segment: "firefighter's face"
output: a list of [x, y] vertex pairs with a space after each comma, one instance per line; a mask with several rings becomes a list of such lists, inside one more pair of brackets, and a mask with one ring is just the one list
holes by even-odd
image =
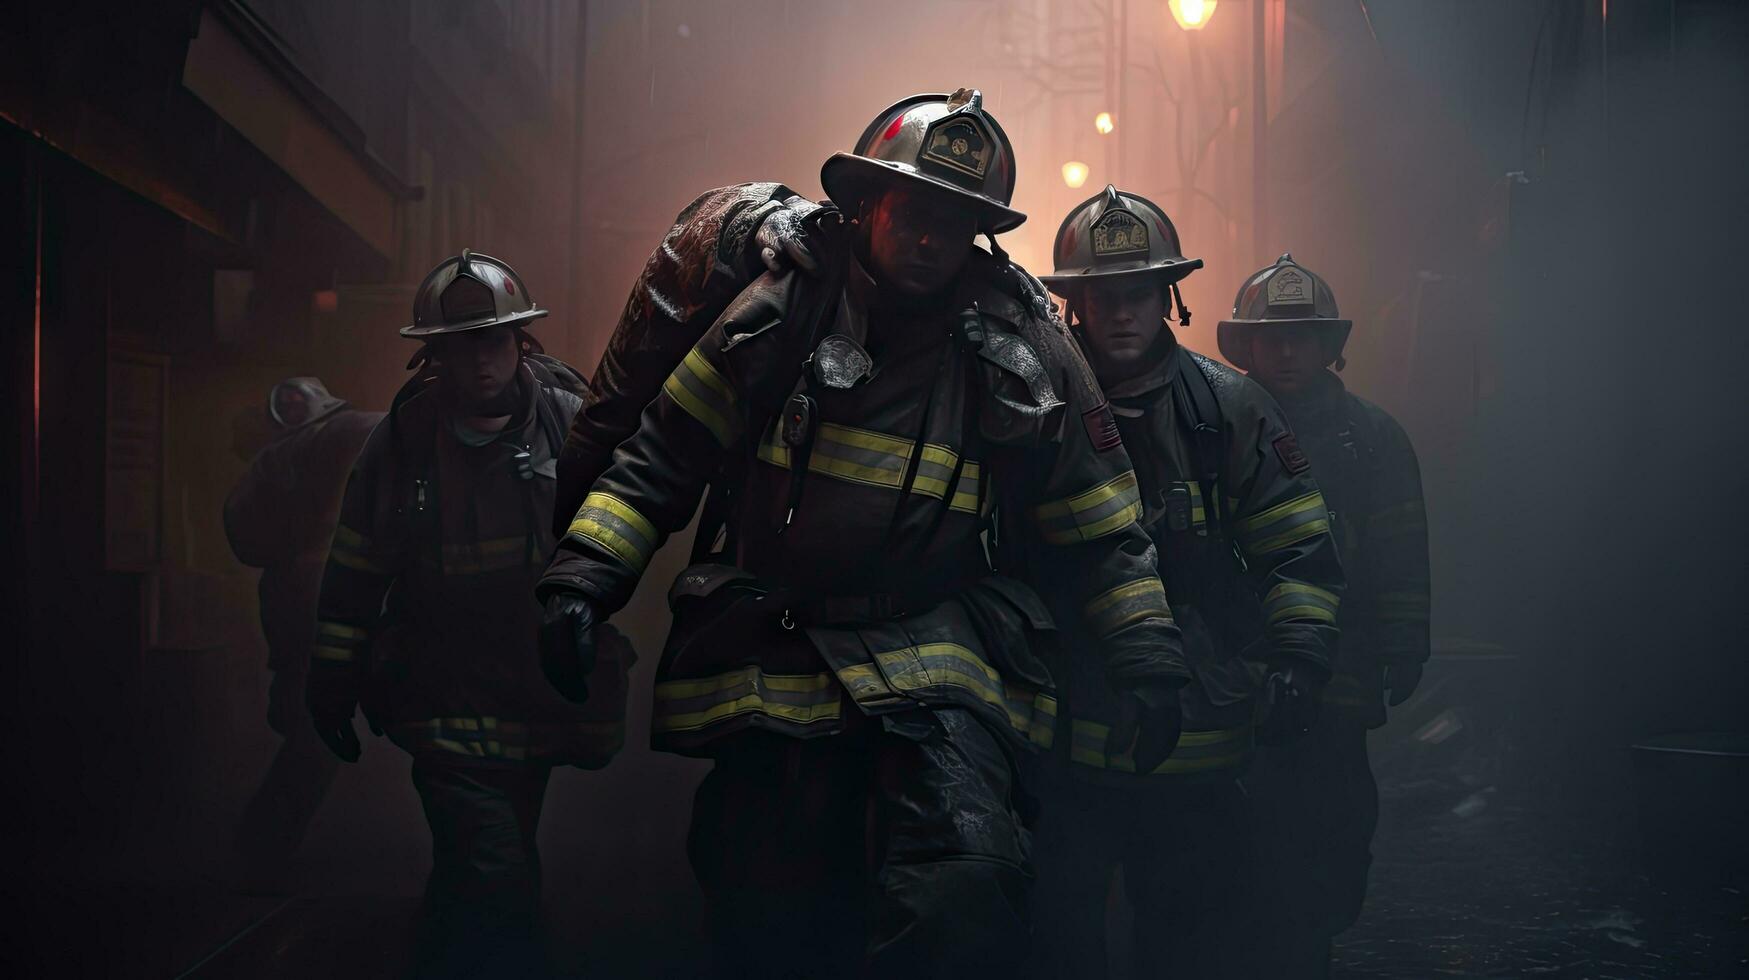
[[1305, 390], [1323, 371], [1328, 359], [1318, 328], [1305, 324], [1266, 325], [1255, 328], [1252, 340], [1252, 365], [1250, 373], [1261, 383], [1276, 393], [1292, 395]]
[[1090, 358], [1099, 376], [1106, 381], [1124, 380], [1138, 375], [1148, 368], [1164, 327], [1166, 292], [1155, 277], [1140, 276], [1095, 280], [1083, 289], [1078, 311], [1082, 320], [1082, 331], [1088, 343]]
[[435, 337], [432, 344], [442, 381], [459, 403], [465, 406], [478, 406], [491, 402], [505, 390], [513, 378], [520, 359], [520, 353], [514, 331], [508, 326], [494, 326], [466, 332]]
[[910, 296], [927, 296], [941, 291], [956, 278], [969, 257], [977, 227], [976, 212], [958, 203], [947, 193], [906, 186], [895, 186], [867, 205], [861, 218], [870, 272], [882, 283]]

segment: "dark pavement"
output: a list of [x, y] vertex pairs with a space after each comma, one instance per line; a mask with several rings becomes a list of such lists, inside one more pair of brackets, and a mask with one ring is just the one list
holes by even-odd
[[[408, 775], [410, 760], [383, 740], [368, 740], [362, 763], [342, 770], [287, 878], [243, 888], [230, 856], [231, 831], [276, 742], [259, 723], [259, 704], [228, 702], [225, 710], [141, 733], [147, 759], [174, 760], [174, 771], [92, 769], [84, 798], [57, 801], [69, 826], [62, 845], [32, 843], [10, 875], [10, 938], [0, 946], [0, 973], [18, 977], [393, 978], [404, 961], [428, 859], [429, 838]], [[1749, 977], [1749, 897], [1704, 866], [1681, 882], [1666, 873], [1654, 880], [1640, 854], [1628, 754], [1600, 756], [1589, 780], [1557, 780], [1558, 760], [1522, 748], [1541, 740], [1516, 729], [1509, 696], [1446, 691], [1436, 683], [1373, 742], [1384, 807], [1369, 904], [1358, 925], [1337, 942], [1336, 978], [1527, 977], [1590, 978]], [[552, 781], [539, 835], [546, 872], [546, 918], [555, 977], [696, 978], [708, 970], [700, 898], [683, 856], [687, 812], [702, 763], [650, 753], [635, 742], [604, 772], [559, 771]], [[230, 690], [253, 689], [247, 665], [237, 665]], [[103, 788], [131, 785], [126, 805], [100, 795]], [[1490, 712], [1464, 712], [1463, 703], [1507, 705]]]
[[[1584, 826], [1534, 807], [1506, 791], [1482, 791], [1435, 812], [1414, 812], [1429, 800], [1386, 782], [1388, 818], [1377, 843], [1372, 892], [1362, 921], [1338, 942], [1336, 978], [1504, 977], [1621, 978], [1749, 976], [1749, 903], [1741, 891], [1723, 886], [1656, 884], [1642, 872], [1630, 837], [1606, 818]], [[416, 908], [421, 857], [412, 849], [363, 849], [300, 865], [292, 894], [245, 895], [219, 878], [94, 883], [51, 896], [33, 909], [36, 916], [63, 920], [32, 938], [59, 940], [19, 976], [258, 978], [370, 978], [394, 976], [404, 959]], [[547, 917], [555, 976], [692, 977], [706, 968], [698, 898], [678, 864], [681, 839], [589, 847], [566, 841], [558, 825], [569, 809], [562, 800], [550, 809], [543, 837], [549, 874]], [[576, 773], [563, 789], [585, 788], [591, 776]], [[335, 845], [319, 833], [311, 850]], [[652, 821], [678, 832], [676, 818]]]

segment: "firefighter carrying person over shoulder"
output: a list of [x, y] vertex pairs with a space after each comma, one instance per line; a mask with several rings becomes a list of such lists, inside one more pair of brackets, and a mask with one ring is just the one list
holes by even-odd
[[1108, 750], [1108, 732], [1122, 720], [1124, 706], [1071, 658], [1061, 722], [1068, 741], [1043, 766], [1037, 926], [1041, 937], [1040, 976], [1105, 976], [1106, 893], [1119, 866], [1136, 922], [1133, 953], [1139, 974], [1192, 978], [1249, 976], [1251, 894], [1251, 810], [1237, 779], [1252, 757], [1254, 742], [1294, 740], [1309, 726], [1335, 650], [1336, 614], [1344, 580], [1321, 494], [1281, 412], [1263, 389], [1231, 369], [1180, 345], [1167, 319], [1175, 302], [1181, 324], [1189, 321], [1177, 284], [1203, 263], [1183, 256], [1176, 229], [1163, 210], [1145, 198], [1108, 186], [1065, 217], [1054, 247], [1056, 273], [1043, 280], [1065, 300], [1071, 328], [1102, 383], [1140, 484], [1144, 525], [1159, 550], [1166, 597], [1178, 620], [1195, 679], [1181, 691], [1185, 729], [1175, 754], [1142, 780], [1113, 774], [1139, 769], [1136, 759]]
[[537, 646], [540, 609], [529, 597], [555, 541], [547, 524], [556, 489], [555, 458], [580, 399], [562, 384], [569, 369], [543, 355], [525, 328], [544, 315], [509, 264], [468, 250], [439, 264], [419, 286], [412, 323], [400, 333], [425, 345], [413, 362], [418, 368], [360, 454], [347, 487], [322, 584], [308, 690], [309, 709], [318, 733], [340, 759], [355, 762], [361, 749], [351, 719], [362, 698], [369, 723], [414, 757], [412, 774], [433, 838], [433, 867], [427, 884], [416, 974], [472, 976], [520, 976], [539, 967], [533, 930], [541, 883], [535, 833], [550, 772], [557, 765], [604, 766], [623, 742], [624, 676], [631, 652], [619, 636], [602, 636], [591, 704], [581, 709], [553, 693], [540, 671]]
[[323, 567], [338, 518], [341, 498], [351, 465], [383, 413], [361, 411], [332, 395], [317, 377], [292, 377], [272, 386], [265, 413], [278, 435], [256, 455], [225, 501], [224, 520], [227, 538], [239, 561], [262, 570], [258, 586], [260, 620], [272, 675], [267, 722], [284, 739], [263, 781], [240, 820], [236, 844], [250, 886], [276, 888], [335, 776], [336, 762], [311, 729], [305, 705], [305, 687]]
[[1380, 407], [1348, 391], [1338, 375], [1352, 321], [1342, 318], [1332, 291], [1322, 278], [1285, 255], [1245, 280], [1235, 300], [1232, 318], [1218, 324], [1222, 354], [1272, 393], [1286, 413], [1325, 493], [1350, 583], [1338, 616], [1344, 646], [1335, 676], [1324, 692], [1322, 714], [1306, 740], [1265, 751], [1247, 780], [1267, 832], [1260, 837], [1263, 891], [1279, 900], [1264, 906], [1275, 959], [1264, 967], [1277, 977], [1323, 977], [1329, 973], [1331, 940], [1356, 921], [1364, 901], [1380, 802], [1367, 755], [1366, 730], [1384, 725], [1387, 706], [1401, 705], [1416, 690], [1429, 654], [1430, 573], [1425, 509], [1416, 454], [1403, 428]]
[[[1029, 275], [973, 241], [1015, 227], [1012, 147], [974, 89], [904, 99], [875, 118], [855, 147], [826, 161], [821, 177], [833, 204], [799, 217], [814, 268], [761, 275], [682, 353], [575, 513], [539, 591], [547, 607], [542, 653], [555, 685], [574, 694], [592, 661], [591, 628], [624, 605], [657, 547], [690, 520], [708, 484], [711, 489], [694, 561], [669, 592], [676, 619], [657, 676], [652, 735], [657, 748], [715, 760], [694, 804], [689, 856], [706, 893], [724, 971], [728, 976], [977, 976], [1018, 974], [1025, 956], [1029, 846], [1015, 785], [1016, 756], [1054, 735], [1052, 682], [1043, 665], [1058, 622], [1101, 605], [1082, 652], [1137, 709], [1120, 739], [1151, 766], [1168, 756], [1178, 732], [1177, 690], [1188, 678], [1145, 534], [1134, 477], [1091, 374]], [[711, 210], [680, 242], [736, 241]], [[571, 445], [611, 445], [618, 434], [604, 427]], [[982, 536], [994, 521], [1001, 541], [993, 569]], [[637, 383], [595, 389], [593, 396], [622, 399]], [[578, 421], [623, 417], [624, 404]]]

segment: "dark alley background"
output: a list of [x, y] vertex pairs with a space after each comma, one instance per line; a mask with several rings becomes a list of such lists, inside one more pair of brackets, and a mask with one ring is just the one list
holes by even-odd
[[[1710, 0], [1221, 0], [1203, 30], [1181, 30], [1164, 0], [371, 0], [169, 0], [132, 4], [20, 1], [0, 29], [0, 326], [7, 577], [11, 936], [0, 958], [14, 976], [252, 976], [252, 949], [302, 950], [281, 975], [382, 975], [423, 879], [429, 841], [401, 752], [379, 739], [339, 779], [304, 848], [293, 895], [244, 896], [229, 887], [230, 833], [273, 752], [253, 576], [226, 547], [220, 507], [257, 441], [268, 387], [288, 375], [315, 375], [360, 408], [386, 409], [413, 346], [397, 336], [423, 274], [464, 246], [509, 260], [552, 316], [535, 327], [551, 352], [591, 371], [637, 271], [677, 211], [703, 188], [775, 179], [817, 199], [819, 165], [899, 97], [976, 85], [1016, 145], [1023, 226], [1002, 240], [1021, 264], [1043, 273], [1061, 215], [1110, 180], [1164, 205], [1202, 268], [1185, 282], [1189, 346], [1214, 354], [1214, 329], [1243, 278], [1285, 251], [1329, 280], [1354, 328], [1344, 380], [1405, 422], [1424, 466], [1433, 549], [1435, 658], [1422, 692], [1374, 742], [1387, 807], [1371, 911], [1338, 951], [1340, 976], [1685, 976], [1749, 971], [1742, 822], [1749, 818], [1749, 661], [1738, 618], [1749, 605], [1742, 504], [1749, 489], [1749, 285], [1741, 266], [1749, 209], [1749, 4]], [[686, 555], [683, 540], [662, 552], [622, 623], [643, 652], [628, 748], [606, 772], [556, 774], [541, 827], [552, 919], [566, 969], [632, 976], [692, 976], [700, 962], [699, 902], [680, 848], [699, 764], [645, 750], [649, 669], [667, 625], [662, 593]], [[1633, 745], [1681, 733], [1712, 733], [1711, 752], [1665, 765]]]

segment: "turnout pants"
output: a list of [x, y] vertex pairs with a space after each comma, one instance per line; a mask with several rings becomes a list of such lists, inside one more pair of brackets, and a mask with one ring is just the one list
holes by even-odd
[[1259, 853], [1260, 890], [1268, 900], [1259, 908], [1268, 941], [1261, 950], [1273, 960], [1267, 964], [1268, 975], [1291, 979], [1328, 976], [1331, 939], [1355, 923], [1363, 906], [1372, 857], [1370, 847], [1379, 816], [1378, 793], [1368, 758], [1365, 727], [1327, 716], [1299, 743], [1262, 750], [1245, 782], [1257, 801], [1261, 849]]
[[1025, 958], [1028, 835], [1015, 811], [1013, 764], [1004, 744], [963, 708], [941, 708], [857, 721], [849, 732], [809, 741], [752, 733], [732, 737], [696, 795], [689, 842], [689, 857], [707, 896], [721, 975], [732, 978], [867, 977], [1014, 978]]
[[426, 887], [413, 973], [420, 977], [523, 977], [534, 973], [540, 964], [536, 925], [541, 879], [535, 832], [550, 772], [545, 766], [489, 767], [424, 757], [415, 758], [412, 774], [432, 833], [433, 867]]
[[1253, 846], [1249, 802], [1233, 777], [1132, 776], [1129, 784], [1079, 779], [1054, 761], [1039, 782], [1044, 789], [1036, 862], [1038, 873], [1034, 919], [1039, 950], [1030, 975], [1039, 978], [1104, 978], [1116, 974], [1107, 945], [1113, 873], [1122, 868], [1124, 892], [1132, 911], [1130, 976], [1167, 979], [1253, 978], [1250, 959], [1253, 886], [1250, 863]]

